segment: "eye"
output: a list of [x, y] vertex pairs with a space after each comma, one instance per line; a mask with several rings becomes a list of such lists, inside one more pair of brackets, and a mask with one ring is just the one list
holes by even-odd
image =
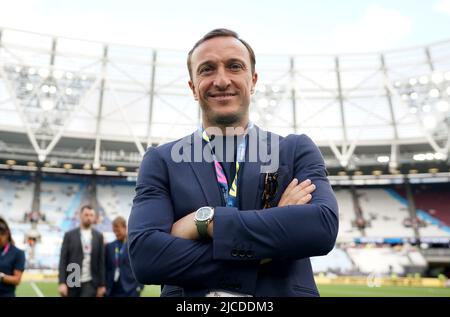
[[229, 66], [229, 68], [233, 71], [238, 71], [244, 69], [244, 66], [242, 64], [238, 63], [231, 63]]
[[209, 73], [213, 71], [213, 67], [210, 65], [206, 65], [202, 66], [199, 70], [198, 73], [201, 74]]

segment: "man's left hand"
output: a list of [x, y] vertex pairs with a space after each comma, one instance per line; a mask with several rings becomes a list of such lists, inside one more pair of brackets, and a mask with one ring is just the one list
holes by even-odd
[[104, 287], [98, 287], [97, 290], [96, 296], [99, 297], [103, 297], [106, 292], [106, 287], [102, 286]]

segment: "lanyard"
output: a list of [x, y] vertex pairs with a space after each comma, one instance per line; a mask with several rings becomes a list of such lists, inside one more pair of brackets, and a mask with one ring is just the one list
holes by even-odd
[[[205, 129], [201, 129], [202, 138], [205, 140], [210, 147], [215, 169], [218, 184], [222, 190], [222, 193], [227, 207], [237, 207], [237, 184], [239, 168], [240, 168], [240, 163], [244, 161], [245, 157], [246, 145], [246, 136], [244, 133], [242, 140], [237, 147], [236, 170], [234, 178], [232, 183], [231, 188], [229, 188], [227, 179], [225, 174], [223, 168], [219, 162], [211, 146], [210, 139]], [[253, 123], [249, 122], [247, 132], [253, 128]]]
[[92, 250], [92, 234], [90, 239], [87, 237], [81, 232], [80, 231], [81, 237], [81, 239], [83, 252], [85, 255], [90, 254]]
[[3, 256], [7, 254], [9, 250], [10, 246], [10, 245], [11, 244], [7, 243], [4, 248], [1, 254], [1, 256]]
[[125, 247], [125, 243], [127, 242], [123, 242], [122, 246], [119, 249], [120, 243], [119, 241], [116, 242], [115, 253], [115, 262], [114, 260], [115, 267], [119, 267], [119, 257], [123, 254]]

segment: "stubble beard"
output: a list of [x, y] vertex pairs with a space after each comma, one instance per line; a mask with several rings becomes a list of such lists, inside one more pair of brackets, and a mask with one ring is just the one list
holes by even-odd
[[241, 106], [237, 112], [226, 114], [221, 114], [214, 111], [210, 109], [208, 105], [204, 103], [201, 103], [200, 106], [209, 124], [215, 127], [224, 128], [230, 126], [237, 126], [244, 121], [247, 115], [249, 106], [245, 107]]

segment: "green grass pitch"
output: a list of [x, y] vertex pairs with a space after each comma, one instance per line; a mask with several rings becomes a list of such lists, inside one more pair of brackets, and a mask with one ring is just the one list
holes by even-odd
[[[350, 285], [318, 285], [321, 296], [326, 297], [450, 297], [450, 288], [437, 288], [415, 287], [387, 286], [372, 288], [366, 286]], [[53, 282], [24, 282], [16, 289], [16, 295], [19, 297], [37, 297], [41, 295], [48, 297], [54, 297], [58, 296], [57, 289], [57, 284]], [[151, 285], [153, 286], [146, 286], [142, 294], [143, 297], [152, 297], [159, 296], [160, 287]]]

